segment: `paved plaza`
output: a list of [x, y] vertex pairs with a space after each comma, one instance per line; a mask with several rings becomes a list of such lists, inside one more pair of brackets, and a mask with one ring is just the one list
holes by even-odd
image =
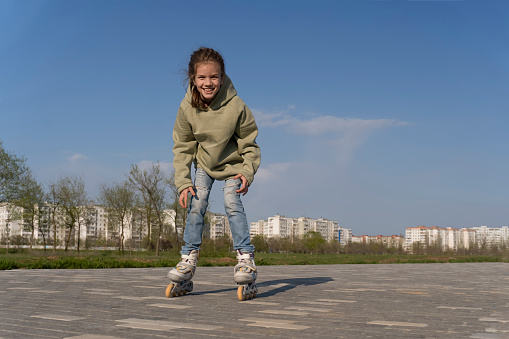
[[458, 264], [329, 265], [309, 266], [259, 266], [259, 294], [255, 300], [238, 302], [233, 276], [233, 267], [198, 267], [193, 292], [185, 296], [167, 299], [163, 296], [167, 282], [167, 268], [74, 270], [24, 270], [0, 271], [0, 338], [151, 338], [172, 337], [281, 338], [509, 338], [509, 263], [465, 263]]

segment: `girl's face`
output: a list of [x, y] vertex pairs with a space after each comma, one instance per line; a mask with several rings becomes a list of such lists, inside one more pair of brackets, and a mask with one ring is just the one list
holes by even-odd
[[221, 76], [221, 70], [220, 65], [216, 62], [205, 62], [197, 65], [196, 70], [196, 74], [194, 79], [195, 85], [200, 94], [202, 100], [208, 105], [211, 103], [218, 93], [220, 88], [223, 83], [223, 79]]

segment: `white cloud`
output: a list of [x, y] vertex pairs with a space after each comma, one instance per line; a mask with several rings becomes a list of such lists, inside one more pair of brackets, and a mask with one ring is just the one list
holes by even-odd
[[257, 182], [264, 183], [271, 182], [275, 178], [281, 177], [281, 175], [285, 173], [288, 169], [296, 165], [293, 163], [278, 163], [274, 164], [270, 164], [265, 167], [260, 167], [256, 174], [256, 178]]
[[348, 164], [356, 149], [361, 145], [375, 132], [385, 128], [409, 125], [409, 123], [393, 119], [370, 119], [348, 118], [339, 117], [328, 115], [324, 115], [307, 119], [301, 119], [292, 116], [288, 113], [294, 107], [289, 107], [289, 110], [284, 112], [267, 113], [257, 110], [253, 110], [258, 124], [262, 127], [272, 128], [277, 127], [285, 131], [289, 134], [307, 138], [311, 146], [310, 149], [317, 151], [321, 149], [329, 149], [328, 153], [330, 158], [335, 161], [336, 166], [343, 167]]
[[86, 160], [90, 158], [84, 155], [79, 153], [76, 153], [74, 154], [68, 158], [71, 162], [77, 162], [75, 161]]
[[289, 125], [290, 132], [301, 135], [320, 135], [332, 133], [358, 134], [362, 132], [368, 132], [387, 127], [400, 126], [407, 125], [408, 123], [392, 119], [366, 119], [343, 118], [331, 116], [322, 116], [308, 120], [301, 120], [293, 119]]
[[410, 124], [394, 119], [369, 119], [347, 118], [325, 115], [306, 120], [301, 120], [297, 118], [293, 117], [288, 114], [289, 111], [272, 113], [265, 113], [259, 110], [253, 110], [258, 125], [265, 127], [285, 126], [288, 132], [294, 134], [311, 136], [314, 135], [321, 135], [331, 133], [345, 133], [353, 131], [371, 131], [387, 127], [402, 126]]
[[256, 120], [258, 126], [263, 127], [271, 127], [282, 126], [290, 124], [292, 119], [288, 114], [295, 106], [289, 106], [287, 110], [282, 111], [273, 113], [265, 113], [260, 110], [251, 110], [255, 116]]

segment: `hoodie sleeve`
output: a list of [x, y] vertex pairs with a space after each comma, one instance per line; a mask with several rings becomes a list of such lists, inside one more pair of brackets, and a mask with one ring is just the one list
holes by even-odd
[[258, 129], [253, 115], [249, 108], [244, 104], [244, 108], [237, 123], [236, 132], [237, 136], [238, 152], [244, 160], [240, 173], [248, 180], [249, 184], [253, 182], [255, 173], [256, 173], [261, 161], [261, 155], [259, 146], [256, 142], [256, 138], [258, 134]]
[[175, 185], [177, 186], [179, 194], [183, 190], [188, 187], [193, 186], [193, 183], [191, 177], [191, 165], [195, 158], [198, 144], [194, 136], [191, 125], [189, 123], [186, 118], [181, 106], [178, 111], [173, 133], [173, 139], [174, 143], [173, 150], [174, 157], [173, 162], [173, 166], [175, 170]]

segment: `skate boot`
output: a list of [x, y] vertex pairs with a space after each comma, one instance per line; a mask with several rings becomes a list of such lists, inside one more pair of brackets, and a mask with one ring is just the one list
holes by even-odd
[[188, 255], [182, 255], [182, 259], [176, 266], [176, 267], [169, 271], [168, 276], [172, 281], [167, 287], [165, 293], [166, 297], [169, 298], [174, 297], [180, 295], [184, 295], [193, 290], [193, 283], [191, 279], [194, 275], [199, 254], [199, 251], [194, 250]]
[[254, 260], [254, 253], [242, 253], [241, 250], [237, 250], [237, 257], [238, 263], [234, 269], [234, 280], [238, 285], [237, 296], [240, 301], [251, 299], [255, 298], [258, 291], [256, 284], [257, 272], [256, 266]]

